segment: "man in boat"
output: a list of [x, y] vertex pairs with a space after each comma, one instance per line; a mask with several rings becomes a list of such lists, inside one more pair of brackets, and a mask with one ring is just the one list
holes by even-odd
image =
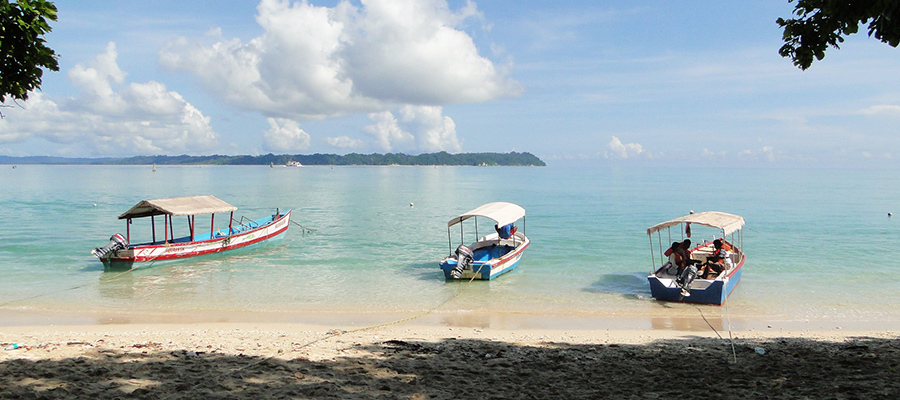
[[695, 265], [699, 261], [690, 259], [690, 249], [691, 241], [687, 239], [682, 242], [674, 242], [670, 248], [665, 254], [669, 256], [669, 260], [677, 266], [676, 283], [681, 289], [681, 293], [684, 298], [690, 296], [690, 286], [692, 282], [696, 277], [698, 273], [697, 267]]
[[511, 223], [500, 227], [495, 224], [495, 229], [501, 239], [508, 239], [512, 237], [512, 236], [517, 230], [513, 223]]
[[729, 246], [726, 245], [722, 239], [717, 239], [713, 241], [714, 253], [707, 258], [707, 262], [701, 267], [700, 276], [704, 279], [713, 279], [730, 267], [731, 260], [728, 253]]
[[691, 252], [692, 254], [691, 245], [692, 243], [690, 239], [685, 239], [681, 244], [679, 248], [680, 256], [681, 254], [682, 261], [686, 266], [689, 265], [698, 264], [701, 262], [699, 260], [695, 260], [691, 258]]
[[[673, 242], [670, 247], [670, 248], [665, 251], [664, 255], [668, 257], [668, 262], [664, 266], [664, 270], [669, 271], [669, 267], [676, 267], [677, 271], [680, 271], [684, 265], [680, 250], [681, 242]], [[677, 273], [673, 273], [673, 275], [677, 275]]]

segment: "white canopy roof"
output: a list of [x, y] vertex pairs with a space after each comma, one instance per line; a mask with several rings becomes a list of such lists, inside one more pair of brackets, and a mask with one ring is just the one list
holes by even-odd
[[504, 202], [494, 202], [488, 203], [468, 212], [455, 217], [448, 222], [448, 227], [452, 226], [473, 217], [479, 216], [489, 218], [497, 222], [497, 225], [502, 226], [512, 223], [525, 216], [525, 210], [520, 206], [512, 203]]
[[723, 230], [723, 234], [727, 235], [740, 229], [744, 223], [744, 219], [736, 215], [714, 211], [708, 211], [688, 215], [681, 217], [655, 225], [647, 229], [647, 234], [649, 235], [665, 228], [685, 223], [689, 223], [716, 228]]
[[118, 217], [118, 219], [137, 218], [166, 214], [176, 216], [188, 215], [209, 214], [234, 211], [238, 208], [210, 195], [197, 196], [149, 200], [143, 200]]

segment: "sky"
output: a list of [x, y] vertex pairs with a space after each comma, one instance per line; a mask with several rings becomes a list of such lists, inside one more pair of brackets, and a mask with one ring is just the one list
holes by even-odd
[[42, 87], [24, 102], [5, 102], [0, 123], [0, 156], [126, 157], [137, 155], [235, 155], [336, 153], [529, 152], [550, 163], [577, 162], [617, 165], [857, 167], [900, 167], [900, 51], [867, 36], [864, 28], [803, 72], [778, 55], [782, 32], [774, 20], [790, 16], [794, 6], [786, 0], [722, 1], [354, 0], [350, 1], [224, 0], [135, 2], [131, 1], [55, 0], [59, 12], [46, 43], [59, 54], [60, 72], [45, 71]]

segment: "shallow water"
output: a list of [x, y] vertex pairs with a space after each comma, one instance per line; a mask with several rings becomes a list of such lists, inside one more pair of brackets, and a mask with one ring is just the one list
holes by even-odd
[[[148, 166], [4, 166], [0, 181], [0, 312], [7, 316], [0, 325], [115, 322], [150, 320], [271, 320], [296, 322], [326, 320], [330, 323], [361, 324], [434, 310], [429, 319], [440, 322], [515, 327], [530, 316], [541, 317], [544, 325], [560, 316], [582, 321], [617, 319], [636, 321], [639, 327], [664, 328], [699, 313], [718, 321], [728, 318], [750, 327], [775, 324], [851, 325], [890, 329], [900, 326], [899, 295], [889, 274], [896, 267], [891, 255], [900, 239], [900, 221], [886, 215], [900, 198], [900, 178], [888, 171], [739, 169], [711, 170], [648, 168], [618, 169], [568, 166], [528, 167], [363, 167], [157, 166], [156, 173]], [[141, 199], [212, 194], [240, 208], [235, 214], [257, 219], [278, 209], [294, 209], [293, 221], [316, 231], [307, 233], [294, 224], [283, 239], [257, 248], [177, 262], [155, 263], [128, 272], [108, 271], [89, 253], [126, 225], [115, 218]], [[744, 250], [748, 257], [742, 281], [723, 308], [660, 303], [650, 299], [646, 276], [652, 265], [646, 228], [689, 211], [718, 210], [745, 217]], [[527, 209], [524, 230], [532, 242], [518, 269], [491, 282], [445, 282], [437, 262], [449, 253], [446, 220], [490, 201], [511, 201]]]

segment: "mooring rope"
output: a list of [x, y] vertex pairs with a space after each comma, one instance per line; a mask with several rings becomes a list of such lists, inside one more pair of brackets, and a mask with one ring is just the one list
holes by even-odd
[[[723, 305], [725, 308], [725, 312], [728, 325], [727, 329], [728, 329], [729, 342], [732, 350], [733, 359], [733, 363], [737, 363], [736, 353], [730, 317], [727, 306], [727, 295]], [[697, 305], [693, 304], [691, 305], [698, 311], [702, 318], [717, 336], [720, 340], [725, 340], [719, 333], [715, 327], [711, 324], [705, 316], [700, 308]]]
[[303, 234], [308, 233], [316, 232], [317, 231], [316, 229], [308, 228], [292, 220], [291, 223], [292, 223], [298, 226], [302, 229]]
[[[377, 329], [392, 325], [410, 321], [423, 317], [432, 313], [453, 300], [466, 290], [478, 275], [474, 275], [452, 295], [440, 303], [433, 307], [418, 314], [412, 316], [383, 323], [355, 329], [347, 331], [336, 329], [329, 330], [325, 335], [298, 346], [295, 349], [299, 350], [338, 336]], [[231, 371], [229, 373], [234, 373], [259, 364], [277, 357], [274, 353], [273, 355], [263, 358], [253, 363], [241, 367]]]

